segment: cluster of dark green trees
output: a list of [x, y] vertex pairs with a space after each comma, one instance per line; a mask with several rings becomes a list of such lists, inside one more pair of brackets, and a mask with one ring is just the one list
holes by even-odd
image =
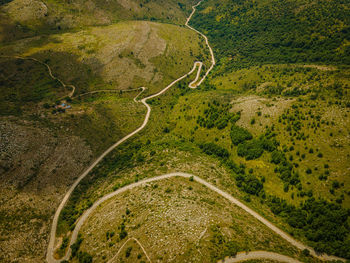
[[198, 116], [197, 119], [197, 124], [199, 124], [199, 126], [204, 127], [210, 129], [215, 127], [219, 129], [225, 129], [231, 121], [233, 123], [240, 119], [240, 113], [231, 113], [229, 112], [230, 106], [229, 104], [221, 104], [218, 102], [214, 100], [212, 103], [208, 102], [208, 106], [204, 111], [202, 116]]
[[217, 157], [223, 158], [225, 159], [229, 157], [229, 152], [224, 148], [214, 143], [203, 143], [205, 144], [200, 144], [199, 146], [202, 150], [205, 153], [209, 155], [213, 155]]
[[[92, 263], [93, 259], [91, 255], [88, 253], [83, 251], [79, 251], [81, 243], [83, 242], [83, 239], [80, 234], [79, 234], [77, 239], [75, 243], [71, 245], [71, 259], [76, 258], [78, 259], [79, 263]], [[62, 263], [65, 262], [63, 263], [69, 262], [64, 260]]]
[[239, 166], [230, 159], [229, 158], [230, 154], [226, 149], [214, 143], [205, 143], [199, 145], [203, 152], [209, 155], [219, 158], [223, 163], [227, 167], [231, 170], [234, 177], [236, 181], [237, 186], [245, 192], [249, 194], [258, 195], [263, 192], [263, 182], [261, 181], [252, 174], [246, 174], [244, 165]]
[[283, 217], [289, 225], [297, 230], [296, 232], [302, 233], [312, 244], [316, 251], [341, 256], [346, 258], [350, 258], [350, 241], [349, 237], [350, 229], [348, 222], [348, 218], [350, 215], [350, 210], [343, 209], [340, 205], [327, 202], [323, 200], [317, 200], [312, 197], [308, 199], [298, 207], [289, 204], [284, 200], [273, 196], [269, 196], [266, 201], [273, 213]]
[[280, 1], [276, 0], [260, 1], [249, 0], [225, 1], [219, 2], [212, 0], [199, 5], [198, 9], [203, 10], [210, 6], [213, 7], [210, 12], [196, 13], [191, 23], [198, 29], [207, 33], [218, 58], [231, 58], [224, 61], [228, 67], [242, 67], [266, 63], [331, 63], [350, 64], [350, 46], [345, 44], [350, 40], [350, 18], [348, 10], [349, 4], [346, 0], [340, 0], [330, 1], [294, 0]]
[[348, 221], [350, 214], [350, 210], [343, 209], [339, 204], [332, 203], [322, 200], [316, 200], [311, 193], [303, 192], [298, 173], [293, 170], [293, 165], [287, 158], [283, 147], [279, 149], [280, 144], [275, 138], [276, 135], [272, 128], [267, 129], [266, 133], [258, 138], [254, 138], [248, 131], [241, 127], [232, 124], [231, 129], [231, 138], [234, 145], [237, 145], [238, 154], [248, 159], [255, 159], [261, 156], [264, 151], [270, 152], [270, 162], [276, 166], [275, 171], [285, 183], [285, 191], [288, 191], [289, 185], [293, 185], [305, 195], [309, 198], [298, 206], [290, 205], [284, 200], [274, 196], [266, 196], [264, 189], [264, 184], [265, 178], [260, 179], [255, 176], [252, 171], [246, 172], [246, 167], [243, 165], [238, 165], [229, 158], [230, 154], [226, 149], [213, 143], [200, 144], [200, 148], [207, 154], [219, 158], [226, 167], [230, 169], [238, 187], [248, 194], [258, 196], [268, 205], [273, 213], [284, 218], [289, 225], [295, 229], [295, 233], [298, 233], [306, 237], [317, 251], [336, 255], [350, 259], [350, 227]]

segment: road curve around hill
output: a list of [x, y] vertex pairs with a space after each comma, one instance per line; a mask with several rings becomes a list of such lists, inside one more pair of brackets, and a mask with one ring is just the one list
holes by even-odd
[[[67, 254], [62, 258], [58, 260], [54, 258], [54, 247], [55, 243], [56, 233], [59, 216], [61, 212], [75, 188], [79, 184], [82, 179], [86, 177], [89, 172], [107, 155], [118, 146], [127, 140], [131, 137], [143, 130], [148, 123], [151, 111], [151, 107], [147, 104], [147, 100], [151, 99], [155, 97], [159, 96], [164, 93], [174, 85], [180, 81], [184, 79], [193, 73], [196, 69], [201, 70], [202, 66], [202, 62], [197, 61], [189, 72], [175, 80], [162, 90], [157, 93], [144, 98], [139, 101], [137, 99], [139, 96], [145, 89], [144, 87], [141, 87], [142, 91], [134, 99], [135, 102], [140, 102], [147, 108], [147, 112], [144, 120], [141, 126], [117, 142], [111, 146], [94, 161], [76, 180], [65, 195], [55, 213], [51, 227], [51, 230], [49, 238], [49, 242], [47, 250], [46, 258], [47, 262], [52, 263], [58, 263], [65, 259], [67, 260], [69, 257], [69, 250]], [[189, 86], [191, 89], [198, 87], [205, 79], [213, 68], [215, 64], [215, 60], [213, 52], [208, 42], [208, 39], [204, 35], [190, 27], [188, 23], [190, 19], [196, 10], [195, 7], [202, 3], [200, 2], [195, 6], [193, 7], [193, 11], [189, 17], [186, 22], [186, 26], [195, 31], [204, 37], [208, 46], [212, 59], [211, 57], [212, 64], [200, 81], [198, 83], [197, 81], [200, 75], [200, 71], [197, 75], [195, 80], [197, 83], [192, 82]], [[53, 76], [49, 67], [48, 68], [51, 76]], [[70, 245], [74, 243], [71, 238]]]
[[[46, 260], [50, 263], [58, 263], [64, 260], [68, 260], [70, 256], [71, 252], [70, 246], [76, 241], [81, 226], [95, 208], [105, 201], [120, 193], [149, 182], [160, 180], [177, 176], [185, 177], [187, 178], [193, 176], [194, 180], [204, 185], [227, 199], [253, 216], [283, 238], [301, 250], [306, 249], [310, 250], [310, 254], [323, 260], [345, 260], [337, 257], [325, 255], [319, 255], [311, 248], [297, 241], [248, 207], [235, 198], [200, 178], [193, 175], [182, 173], [173, 173], [147, 179], [124, 187], [103, 197], [96, 202], [87, 210], [83, 214], [78, 221], [73, 231], [66, 255], [62, 258], [58, 260], [54, 258], [54, 249], [58, 220], [61, 212], [75, 188], [80, 182], [98, 163], [102, 161], [104, 157], [121, 144], [142, 130], [148, 123], [151, 111], [151, 107], [147, 104], [147, 100], [159, 96], [165, 92], [178, 82], [184, 79], [193, 73], [198, 66], [198, 71], [195, 80], [189, 84], [189, 88], [196, 88], [202, 83], [212, 70], [215, 64], [215, 59], [213, 51], [209, 44], [208, 39], [205, 35], [190, 26], [189, 27], [189, 22], [196, 10], [196, 8], [203, 0], [194, 6], [193, 5], [193, 10], [188, 18], [185, 25], [202, 36], [205, 40], [211, 55], [211, 65], [202, 78], [198, 81], [203, 64], [200, 62], [195, 62], [193, 68], [186, 74], [175, 80], [162, 90], [159, 92], [139, 100], [137, 98], [144, 92], [145, 88], [141, 87], [142, 91], [134, 98], [134, 102], [140, 102], [148, 109], [144, 120], [141, 126], [111, 146], [88, 167], [76, 180], [65, 195], [55, 213], [51, 227], [50, 238], [47, 250]], [[47, 64], [51, 76], [53, 76], [50, 69]], [[72, 96], [75, 90], [69, 95]]]
[[[199, 177], [191, 174], [179, 172], [175, 172], [155, 177], [148, 178], [126, 186], [108, 194], [101, 198], [97, 201], [87, 210], [83, 214], [77, 222], [72, 234], [71, 239], [70, 245], [74, 243], [77, 240], [78, 234], [82, 226], [94, 210], [104, 202], [115, 196], [132, 189], [149, 183], [166, 179], [174, 177], [179, 177], [188, 178], [193, 177], [194, 181], [195, 181], [203, 185], [225, 198], [233, 204], [241, 208], [245, 211], [251, 215], [284, 239], [294, 246], [301, 250], [308, 249], [311, 255], [316, 257], [322, 260], [338, 260], [345, 261], [344, 259], [324, 254], [321, 255], [316, 253], [312, 248], [307, 246], [296, 240], [286, 233], [280, 229], [275, 226], [267, 220], [254, 211], [234, 197]], [[71, 252], [70, 247], [66, 256], [69, 256]], [[281, 259], [283, 258], [283, 255], [280, 255]], [[275, 259], [274, 257], [269, 259]], [[227, 262], [232, 262], [230, 261], [224, 261]]]

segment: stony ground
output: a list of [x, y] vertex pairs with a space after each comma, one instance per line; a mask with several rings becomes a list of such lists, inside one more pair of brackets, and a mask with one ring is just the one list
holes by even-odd
[[0, 262], [39, 262], [44, 259], [50, 228], [51, 217], [62, 195], [66, 190], [67, 185], [71, 184], [73, 180], [84, 168], [91, 159], [92, 155], [88, 146], [80, 139], [76, 137], [65, 137], [52, 134], [47, 128], [35, 127], [31, 121], [24, 122], [7, 120], [2, 120], [0, 126], [0, 196], [0, 231]]

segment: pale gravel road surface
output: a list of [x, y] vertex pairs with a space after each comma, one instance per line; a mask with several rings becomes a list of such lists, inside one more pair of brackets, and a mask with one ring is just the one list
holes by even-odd
[[[198, 83], [198, 80], [202, 66], [202, 62], [195, 62], [191, 71], [169, 84], [166, 88], [155, 94], [147, 97], [140, 100], [140, 102], [146, 106], [147, 112], [143, 123], [140, 127], [117, 142], [109, 148], [88, 167], [83, 174], [80, 175], [67, 192], [55, 213], [51, 229], [49, 245], [47, 251], [47, 261], [50, 263], [56, 263], [69, 258], [71, 251], [70, 246], [76, 241], [78, 233], [82, 225], [94, 209], [100, 205], [103, 202], [120, 193], [145, 183], [164, 179], [176, 176], [188, 177], [193, 176], [196, 181], [206, 186], [227, 199], [236, 205], [240, 207], [253, 216], [283, 238], [301, 250], [306, 249], [310, 250], [310, 254], [323, 260], [345, 260], [337, 257], [325, 255], [319, 255], [311, 248], [299, 242], [272, 224], [267, 220], [235, 198], [200, 178], [189, 174], [181, 173], [174, 173], [147, 179], [127, 186], [107, 195], [103, 197], [93, 204], [93, 206], [87, 210], [85, 212], [78, 221], [74, 230], [73, 231], [67, 254], [60, 260], [56, 260], [53, 256], [57, 225], [59, 216], [62, 210], [75, 188], [79, 183], [105, 156], [122, 143], [142, 130], [147, 124], [149, 120], [151, 109], [147, 102], [147, 101], [164, 93], [175, 84], [193, 73], [198, 65], [198, 71], [195, 80], [190, 83], [189, 88], [197, 88], [202, 83], [212, 70], [215, 64], [215, 59], [213, 51], [209, 44], [208, 38], [203, 34], [190, 26], [189, 27], [189, 22], [196, 10], [196, 7], [203, 1], [201, 1], [193, 7], [193, 10], [187, 20], [185, 25], [202, 36], [205, 40], [211, 55], [212, 64], [203, 77]], [[134, 102], [138, 102], [137, 98], [146, 88], [141, 87], [142, 91], [134, 98]], [[50, 68], [48, 67], [51, 76], [52, 76]]]
[[[134, 188], [140, 186], [144, 185], [151, 182], [162, 180], [174, 177], [181, 177], [188, 178], [193, 177], [194, 181], [195, 181], [203, 185], [225, 198], [232, 203], [237, 206], [241, 208], [247, 212], [291, 244], [301, 250], [308, 249], [311, 255], [316, 257], [322, 260], [340, 260], [345, 261], [345, 260], [334, 256], [330, 256], [325, 254], [320, 255], [315, 252], [312, 248], [307, 246], [296, 240], [286, 233], [280, 229], [275, 226], [267, 220], [254, 211], [234, 197], [227, 193], [223, 191], [199, 177], [188, 173], [177, 172], [163, 175], [142, 180], [138, 182], [131, 184], [119, 189], [106, 195], [94, 203], [89, 209], [85, 211], [76, 224], [75, 228], [72, 234], [70, 245], [76, 241], [79, 232], [83, 224], [86, 220], [96, 208], [104, 202], [117, 195]], [[71, 252], [69, 248], [67, 255], [68, 256]]]
[[[67, 202], [72, 193], [81, 180], [86, 177], [89, 172], [100, 162], [104, 159], [103, 158], [118, 146], [127, 140], [131, 137], [140, 132], [147, 124], [149, 120], [151, 109], [149, 105], [147, 104], [147, 100], [151, 99], [160, 95], [164, 93], [174, 85], [178, 82], [182, 80], [190, 75], [196, 70], [197, 66], [201, 69], [201, 62], [195, 62], [193, 68], [186, 74], [179, 78], [175, 80], [162, 90], [159, 92], [142, 99], [139, 101], [147, 108], [147, 112], [144, 121], [141, 126], [111, 146], [88, 167], [76, 180], [65, 195], [55, 213], [52, 224], [51, 229], [49, 242], [47, 250], [46, 260], [50, 263], [58, 263], [62, 260], [69, 258], [70, 248], [67, 253], [62, 259], [58, 260], [54, 258], [54, 249], [56, 234], [57, 227], [59, 216], [63, 208]], [[215, 64], [215, 60], [213, 52], [209, 45], [208, 40], [204, 35], [200, 33], [206, 40], [209, 49], [212, 56], [212, 64], [203, 77], [200, 81], [196, 84], [191, 83], [190, 88], [195, 88], [199, 86], [204, 80], [208, 75], [213, 68]], [[188, 19], [187, 18], [186, 24], [190, 29], [195, 30], [187, 24], [195, 11], [195, 7], [193, 7], [193, 11]], [[142, 92], [134, 98], [134, 102], [138, 102], [137, 97], [146, 89], [141, 86]], [[201, 73], [197, 73], [196, 82], [200, 74]], [[70, 245], [74, 243], [72, 237]]]

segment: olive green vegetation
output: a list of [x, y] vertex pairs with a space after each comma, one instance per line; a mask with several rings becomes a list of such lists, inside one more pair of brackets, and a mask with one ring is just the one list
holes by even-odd
[[41, 1], [34, 1], [38, 10], [27, 6], [25, 1], [17, 0], [19, 1], [7, 1], [0, 4], [1, 11], [0, 20], [0, 28], [2, 29], [1, 42], [10, 42], [19, 39], [41, 35], [48, 35], [56, 33], [69, 32], [89, 26], [111, 25], [121, 21], [140, 20], [154, 21], [182, 25], [185, 23], [187, 17], [191, 10], [192, 1], [188, 0], [154, 0], [150, 1], [146, 0], [119, 1], [95, 0], [87, 2], [80, 0], [67, 1], [53, 0], [46, 0], [42, 1], [46, 7], [42, 9]]
[[[292, 136], [295, 142], [294, 146], [285, 145], [289, 138], [284, 134], [279, 134], [276, 130], [284, 128], [281, 124], [284, 118], [286, 123], [289, 116], [299, 117], [290, 111], [300, 108], [297, 103], [302, 103], [304, 110], [314, 109], [313, 104], [324, 103], [322, 98], [329, 92], [340, 95], [337, 103], [325, 102], [325, 104], [347, 112], [347, 89], [339, 78], [340, 88], [331, 91], [328, 87], [316, 88], [320, 97], [309, 99], [315, 90], [295, 94], [293, 98], [297, 98], [291, 108], [274, 120], [272, 124], [264, 129], [263, 133], [254, 135], [246, 129], [238, 126], [241, 116], [240, 112], [232, 112], [228, 103], [248, 91], [239, 87], [214, 89], [216, 87], [206, 82], [198, 90], [188, 90], [185, 83], [180, 83], [164, 95], [149, 101], [153, 108], [151, 120], [144, 133], [137, 137], [142, 142], [126, 144], [114, 154], [106, 158], [76, 190], [60, 218], [60, 229], [62, 234], [73, 225], [77, 217], [101, 195], [101, 185], [105, 185], [106, 180], [119, 180], [118, 173], [126, 167], [130, 168], [147, 163], [162, 165], [161, 157], [157, 164], [151, 157], [164, 147], [170, 149], [179, 147], [189, 152], [199, 154], [203, 153], [219, 160], [221, 164], [233, 176], [228, 188], [236, 186], [244, 193], [241, 198], [247, 202], [259, 202], [259, 206], [268, 207], [286, 223], [285, 227], [288, 232], [305, 240], [319, 251], [348, 257], [349, 232], [347, 203], [349, 190], [348, 183], [343, 175], [337, 178], [342, 182], [334, 183], [336, 176], [327, 178], [333, 190], [333, 196], [324, 194], [318, 186], [324, 182], [316, 177], [314, 183], [309, 183], [311, 178], [306, 179], [300, 168], [307, 164], [302, 157], [300, 160], [291, 159], [287, 152], [293, 151], [301, 144], [304, 148], [304, 136]], [[309, 140], [307, 144], [317, 152], [315, 161], [323, 161], [328, 174], [332, 166], [335, 174], [344, 170], [345, 161], [340, 168], [323, 159], [326, 152], [319, 154], [314, 140]], [[115, 183], [115, 187], [108, 190], [111, 191], [149, 175], [139, 175], [135, 177]], [[271, 182], [277, 181], [282, 190], [271, 188]], [[330, 73], [327, 79], [337, 77], [337, 72]], [[162, 146], [156, 142], [169, 137]], [[273, 101], [273, 93], [265, 95]], [[161, 171], [168, 172], [170, 168], [162, 167]], [[256, 115], [257, 123], [264, 117]], [[297, 120], [289, 118], [290, 126]], [[304, 78], [311, 72], [306, 69]], [[302, 134], [302, 129], [298, 128], [298, 133]], [[310, 128], [304, 124], [299, 127]], [[319, 135], [309, 134], [314, 138]], [[338, 150], [331, 147], [329, 151]], [[348, 154], [345, 149], [345, 159]], [[176, 163], [188, 162], [183, 160]], [[326, 184], [325, 188], [331, 190]], [[336, 203], [334, 197], [338, 198]]]
[[[7, 117], [26, 120], [37, 124], [43, 127], [50, 128], [54, 137], [59, 134], [76, 135], [84, 139], [91, 148], [95, 150], [97, 154], [102, 151], [111, 144], [124, 136], [140, 125], [143, 120], [145, 112], [145, 108], [141, 105], [134, 102], [133, 99], [140, 91], [125, 92], [91, 95], [80, 98], [71, 99], [66, 96], [71, 92], [71, 88], [64, 88], [60, 82], [52, 79], [49, 75], [47, 67], [33, 60], [26, 60], [11, 58], [1, 58], [1, 86], [3, 87], [0, 98], [1, 102], [1, 115], [6, 119]], [[76, 72], [82, 72], [82, 78], [83, 76], [84, 67], [77, 63], [73, 66], [77, 67]], [[69, 109], [63, 109], [56, 106], [64, 102], [72, 107]], [[55, 58], [64, 58], [65, 54], [56, 54]], [[78, 79], [76, 82], [83, 85], [84, 79]], [[68, 55], [63, 61], [73, 57]], [[77, 60], [71, 59], [72, 64]], [[48, 59], [44, 62], [51, 63]], [[61, 127], [66, 127], [63, 131]], [[53, 69], [53, 74], [56, 74]]]
[[[107, 193], [145, 177], [179, 170], [199, 175], [237, 197], [296, 237], [307, 242], [318, 251], [350, 258], [349, 217], [350, 213], [349, 140], [349, 86], [349, 26], [348, 3], [344, 1], [312, 1], [300, 0], [281, 2], [268, 0], [262, 1], [221, 1], [207, 0], [203, 4], [192, 22], [194, 26], [208, 35], [219, 61], [214, 73], [200, 88], [191, 91], [187, 86], [190, 78], [174, 86], [165, 94], [149, 101], [152, 111], [150, 122], [144, 130], [107, 156], [76, 188], [59, 218], [58, 235], [62, 236], [72, 229], [77, 218], [100, 197]], [[6, 116], [13, 115], [41, 123], [51, 128], [53, 132], [70, 133], [83, 137], [95, 151], [96, 155], [127, 133], [139, 126], [146, 110], [131, 100], [137, 92], [110, 95], [98, 94], [68, 101], [74, 110], [57, 112], [54, 106], [59, 103], [57, 90], [62, 89], [44, 74], [45, 68], [27, 61], [20, 65], [15, 60], [9, 64], [15, 75], [1, 79], [6, 86], [2, 99]], [[92, 32], [106, 27], [87, 28], [77, 31], [76, 25], [104, 25], [120, 19], [146, 19], [173, 22], [180, 21], [165, 13], [152, 19], [152, 12], [143, 17], [136, 15], [118, 17], [111, 7], [103, 2], [96, 3], [111, 11], [106, 21], [96, 19], [96, 13], [87, 12], [87, 6], [71, 10], [77, 19], [65, 24], [56, 21], [47, 29], [45, 21], [29, 28], [24, 24], [20, 27], [4, 23], [4, 13], [0, 20], [6, 41], [36, 34], [58, 33], [47, 40], [42, 37], [2, 45], [2, 54], [18, 52], [36, 57], [52, 66], [54, 72], [66, 82], [76, 84], [78, 93], [103, 88], [114, 88], [118, 83], [105, 80], [101, 73], [102, 63], [96, 58], [100, 41], [84, 46], [73, 47], [82, 34], [89, 43]], [[155, 66], [153, 74], [165, 69], [164, 78], [158, 82], [148, 81], [136, 76], [129, 87], [150, 86], [151, 93], [161, 89], [172, 80], [188, 71], [194, 60], [208, 60], [203, 42], [192, 40], [185, 29], [166, 32], [171, 26], [158, 26], [159, 34], [165, 41], [172, 40], [175, 44], [166, 48], [165, 54], [174, 64], [158, 55], [149, 60]], [[145, 65], [130, 48], [120, 51], [119, 59], [128, 59], [139, 69], [144, 69]], [[72, 8], [71, 4], [48, 0], [48, 8], [57, 7], [54, 16], [59, 17]], [[79, 250], [82, 239], [73, 248], [78, 259], [91, 261], [91, 256]], [[62, 256], [68, 245], [67, 236], [58, 251]], [[179, 3], [182, 15], [189, 12], [189, 7]], [[150, 2], [137, 3], [142, 9]], [[23, 76], [31, 81], [24, 83], [20, 80]], [[19, 92], [19, 86], [25, 91], [26, 97]], [[38, 107], [35, 112], [31, 104], [35, 102]], [[179, 52], [179, 46], [187, 49]], [[65, 132], [60, 127], [68, 127]], [[21, 29], [23, 34], [16, 34]]]
[[207, 0], [197, 8], [201, 10], [196, 14], [191, 22], [194, 27], [206, 33], [211, 43], [220, 62], [228, 68], [236, 68], [269, 63], [311, 63], [334, 64], [350, 64], [350, 59], [350, 30], [349, 2], [343, 0], [331, 1], [292, 0], [284, 1], [273, 0], [255, 1], [251, 0], [247, 1], [240, 0], [236, 1], [225, 0], [218, 2], [214, 0]]
[[[10, 54], [16, 52], [16, 55], [31, 56], [49, 65], [53, 74], [67, 84], [73, 84], [76, 88], [74, 96], [90, 91], [102, 89], [130, 89], [146, 85], [147, 89], [142, 96], [159, 91], [175, 79], [189, 71], [193, 66], [194, 60], [203, 59], [204, 64], [208, 64], [208, 55], [200, 38], [193, 32], [187, 29], [172, 25], [136, 21], [128, 23], [120, 23], [106, 27], [96, 27], [78, 32], [52, 35], [48, 41], [41, 38], [21, 40], [1, 48], [2, 54]], [[4, 110], [0, 113], [5, 116], [12, 115], [40, 122], [45, 126], [53, 129], [55, 133], [72, 133], [81, 137], [94, 149], [96, 155], [123, 136], [137, 127], [141, 124], [146, 110], [143, 105], [132, 100], [141, 90], [114, 93], [110, 96], [106, 94], [97, 94], [73, 98], [66, 101], [73, 107], [70, 110], [54, 109], [71, 90], [63, 88], [59, 82], [51, 79], [45, 66], [32, 60], [10, 59], [4, 58], [2, 64], [8, 63], [9, 67], [2, 67], [3, 73], [2, 83], [5, 88], [2, 94], [2, 106]], [[127, 46], [119, 50], [120, 54], [113, 57], [113, 63], [118, 63], [118, 70], [108, 66], [111, 61], [106, 62], [104, 58], [100, 60], [95, 57], [104, 55], [115, 41], [113, 37], [116, 33], [119, 37], [117, 41], [126, 41]], [[141, 41], [136, 33], [145, 34], [142, 30], [146, 30], [146, 46], [158, 46], [161, 41], [159, 49], [166, 48], [153, 55], [146, 54], [135, 44]], [[135, 63], [135, 73], [129, 79], [118, 71], [128, 71]], [[135, 39], [125, 40], [125, 32], [129, 36], [132, 29], [136, 30]], [[107, 34], [112, 37], [99, 40], [102, 34]], [[105, 74], [113, 75], [112, 80], [106, 80]], [[187, 39], [191, 45], [184, 45], [183, 38]], [[147, 64], [147, 68], [141, 65], [140, 58]], [[63, 132], [60, 127], [67, 127]], [[81, 37], [88, 40], [82, 42]]]
[[[97, 154], [101, 152], [107, 147], [133, 130], [141, 124], [143, 120], [145, 112], [145, 108], [141, 105], [134, 102], [133, 99], [140, 91], [138, 90], [130, 92], [121, 92], [109, 94], [96, 94], [73, 99], [67, 98], [67, 94], [71, 92], [71, 88], [63, 88], [61, 83], [51, 78], [48, 73], [48, 69], [43, 65], [35, 61], [9, 58], [1, 58], [1, 86], [3, 87], [0, 98], [1, 102], [1, 114], [3, 118], [13, 118], [26, 120], [35, 123], [40, 126], [48, 128], [52, 131], [53, 137], [59, 134], [76, 135], [84, 139], [91, 148], [95, 150]], [[68, 109], [57, 108], [56, 106], [64, 102], [72, 107]], [[61, 127], [66, 127], [63, 131]]]
[[[350, 103], [348, 88], [348, 69], [329, 71], [324, 72], [316, 69], [282, 65], [241, 70], [237, 72], [228, 72], [222, 77], [215, 78], [211, 81], [214, 85], [218, 83], [218, 89], [214, 92], [192, 94], [180, 100], [179, 104], [174, 107], [173, 120], [174, 125], [173, 132], [193, 142], [199, 141], [204, 152], [222, 159], [226, 166], [236, 174], [236, 185], [249, 194], [259, 196], [270, 207], [272, 212], [282, 218], [293, 228], [292, 233], [298, 236], [304, 236], [316, 250], [349, 257], [349, 228], [348, 224], [349, 212], [349, 180], [346, 172], [349, 161], [348, 141], [346, 139], [349, 133], [349, 123], [348, 118]], [[236, 120], [235, 124], [231, 122], [227, 128], [221, 129], [214, 125], [202, 125], [202, 118], [209, 121], [212, 115], [218, 114], [218, 119], [225, 118], [228, 113], [220, 114], [220, 108], [227, 108], [228, 96], [234, 101], [253, 94], [260, 94], [260, 99], [270, 100], [271, 104], [276, 103], [276, 98], [293, 101], [290, 107], [273, 118], [263, 112], [254, 112], [254, 121], [242, 119], [241, 124], [249, 125], [247, 129], [235, 127], [241, 120]], [[279, 82], [279, 89], [269, 89], [275, 82], [260, 89], [259, 84], [268, 80]], [[261, 133], [255, 127], [264, 123], [264, 119], [269, 119], [269, 125], [261, 127]], [[239, 81], [243, 76], [253, 84], [248, 86]], [[302, 88], [292, 78], [303, 79]], [[249, 109], [245, 108], [235, 113], [239, 116]], [[213, 112], [212, 104], [218, 105], [224, 104]], [[249, 196], [244, 200], [251, 201]], [[328, 113], [333, 111], [333, 116]]]
[[0, 58], [0, 84], [1, 88], [0, 101], [0, 115], [21, 115], [23, 110], [29, 107], [35, 107], [34, 105], [40, 102], [47, 102], [56, 99], [58, 95], [64, 96], [68, 91], [57, 81], [53, 80], [48, 74], [46, 67], [34, 61], [8, 58]]
[[[7, 55], [16, 55], [34, 57], [50, 66], [55, 76], [59, 77], [64, 83], [73, 84], [76, 88], [75, 96], [92, 90], [107, 89], [118, 89], [123, 90], [132, 88], [147, 87], [146, 93], [155, 93], [192, 68], [195, 60], [203, 61], [205, 69], [209, 64], [208, 53], [205, 48], [204, 41], [194, 32], [188, 29], [173, 25], [150, 22], [131, 21], [122, 22], [109, 26], [91, 27], [75, 32], [50, 35], [50, 41], [45, 41], [44, 38], [20, 40], [0, 48], [0, 54]], [[150, 52], [149, 46], [153, 47]], [[186, 45], [183, 43], [191, 43]]]

